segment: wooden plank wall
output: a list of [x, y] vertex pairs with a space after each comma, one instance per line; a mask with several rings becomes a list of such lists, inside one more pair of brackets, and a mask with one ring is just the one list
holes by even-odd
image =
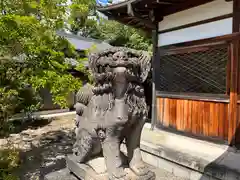
[[236, 143], [239, 147], [240, 143], [240, 101], [238, 104], [238, 120], [237, 124], [236, 133], [235, 132], [236, 136], [235, 134], [236, 142]]
[[226, 141], [228, 140], [228, 110], [229, 106], [228, 103], [218, 102], [212, 102], [192, 100], [174, 99], [166, 98], [162, 98], [158, 97], [157, 100], [157, 105], [158, 109], [157, 111], [158, 123], [165, 127], [172, 128], [182, 132], [186, 132], [191, 133], [194, 135], [198, 135], [202, 136], [215, 138]]

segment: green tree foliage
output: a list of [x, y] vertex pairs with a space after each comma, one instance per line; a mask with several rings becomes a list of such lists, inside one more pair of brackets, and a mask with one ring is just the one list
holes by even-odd
[[70, 29], [74, 34], [79, 33], [83, 36], [85, 37], [89, 37], [89, 34], [95, 33], [96, 25], [96, 19], [92, 19], [91, 17], [94, 17], [99, 18], [97, 17], [96, 8], [96, 1], [94, 0], [72, 0], [70, 7], [69, 5], [69, 10], [70, 14], [68, 20], [69, 25], [70, 23]]
[[[151, 51], [151, 39], [148, 38], [145, 33], [138, 29], [135, 29], [129, 26], [124, 25], [115, 21], [104, 19], [99, 17], [98, 13], [96, 11], [96, 0], [74, 0], [71, 6], [70, 24], [71, 24], [70, 30], [74, 33], [78, 33], [85, 37], [89, 37], [102, 40], [109, 42], [112, 46], [123, 46], [131, 48], [143, 50], [147, 50]], [[82, 11], [83, 8], [86, 11]]]
[[[83, 59], [80, 59], [73, 46], [66, 40], [56, 35], [56, 30], [63, 28], [66, 20], [66, 12], [69, 7], [66, 3], [67, 0], [9, 0], [0, 2], [0, 8], [3, 13], [0, 17], [0, 118], [3, 119], [9, 118], [15, 111], [18, 105], [23, 103], [26, 97], [21, 97], [25, 94], [26, 87], [30, 86], [34, 89], [33, 93], [37, 93], [42, 88], [48, 88], [52, 93], [54, 102], [64, 107], [67, 107], [66, 97], [69, 93], [69, 92], [77, 90], [81, 85], [81, 81], [75, 78], [66, 71], [69, 67], [65, 60], [66, 56], [71, 58], [75, 58], [81, 63]], [[25, 101], [23, 109], [32, 109], [33, 100], [27, 103]]]
[[148, 38], [145, 33], [138, 29], [133, 28], [115, 21], [103, 19], [101, 19], [100, 23], [98, 23], [96, 30], [98, 32], [96, 37], [94, 34], [92, 36], [95, 38], [99, 38], [99, 39], [108, 41], [111, 45], [116, 46], [123, 46], [135, 49], [152, 51], [151, 50], [151, 39]]
[[[65, 26], [64, 22], [69, 18], [65, 14], [70, 8], [67, 4], [67, 0], [1, 0], [0, 3], [0, 125], [0, 136], [8, 134], [10, 126], [6, 122], [14, 113], [22, 111], [34, 111], [38, 106], [40, 101], [38, 93], [41, 88], [48, 88], [52, 93], [54, 102], [66, 108], [67, 104], [66, 97], [70, 92], [78, 90], [81, 85], [81, 81], [75, 78], [67, 72], [69, 66], [65, 60], [66, 57], [78, 60], [80, 64], [77, 68], [80, 71], [87, 73], [81, 63], [84, 60], [80, 59], [73, 46], [66, 40], [56, 35], [56, 30], [61, 29]], [[12, 175], [12, 171], [19, 166], [19, 155], [17, 151], [7, 148], [6, 150], [0, 150], [0, 179], [7, 179], [12, 180], [17, 178]], [[85, 7], [80, 8], [73, 5], [71, 8], [80, 12], [86, 12]]]

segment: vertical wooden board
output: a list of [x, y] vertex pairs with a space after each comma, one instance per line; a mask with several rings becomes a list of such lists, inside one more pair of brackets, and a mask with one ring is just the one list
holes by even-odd
[[172, 99], [168, 99], [168, 127], [171, 127], [172, 123], [171, 114], [172, 103]]
[[178, 100], [174, 99], [170, 99], [170, 108], [169, 112], [170, 120], [170, 125], [171, 127], [176, 129], [176, 116], [177, 106], [177, 102], [176, 101]]
[[197, 110], [198, 112], [196, 101], [192, 101], [192, 115], [191, 113], [192, 121], [192, 132], [193, 134], [197, 134]]
[[185, 129], [185, 124], [184, 111], [185, 107], [184, 106], [184, 102], [187, 100], [181, 100], [181, 130], [184, 131]]
[[187, 120], [186, 128], [188, 132], [191, 132], [192, 128], [192, 100], [189, 100], [188, 102], [188, 106], [187, 107], [188, 111], [186, 119], [187, 119], [186, 122]]
[[204, 102], [203, 113], [204, 111], [203, 118], [203, 135], [205, 136], [209, 136], [209, 131], [210, 125], [209, 121], [210, 123], [210, 103], [208, 102]]
[[176, 102], [177, 103], [177, 107], [176, 110], [177, 108], [176, 113], [176, 126], [177, 130], [181, 130], [181, 100], [178, 99]]
[[179, 108], [179, 122], [180, 120], [179, 125], [179, 129], [180, 131], [184, 131], [184, 100], [179, 100], [178, 104]]
[[163, 99], [161, 98], [157, 98], [157, 108], [158, 106], [157, 111], [157, 119], [160, 124], [162, 124], [162, 120], [163, 110]]
[[218, 126], [218, 136], [222, 139], [224, 140], [224, 124], [225, 118], [224, 120], [225, 116], [224, 114], [225, 112], [225, 105], [224, 103], [220, 103], [219, 106], [219, 111]]
[[184, 105], [183, 114], [183, 123], [184, 121], [183, 125], [184, 131], [189, 131], [188, 127], [188, 123], [189, 109], [189, 101], [188, 100], [184, 100], [183, 107]]
[[164, 116], [163, 120], [163, 124], [165, 127], [169, 127], [169, 99], [168, 98], [164, 98], [164, 107], [163, 114], [164, 112], [163, 118]]
[[196, 130], [195, 134], [199, 134], [199, 118], [198, 120], [199, 116], [200, 115], [198, 115], [200, 110], [199, 107], [199, 102], [198, 101], [194, 101], [195, 110], [194, 115], [195, 113], [194, 117], [195, 121], [194, 119], [195, 125], [195, 132]]
[[199, 110], [198, 117], [199, 127], [198, 125], [199, 129], [199, 132], [198, 133], [202, 135], [203, 135], [203, 123], [204, 109], [204, 103], [206, 102], [200, 101], [199, 104]]
[[201, 122], [201, 110], [202, 112], [201, 105], [201, 101], [195, 101], [195, 105], [197, 110], [196, 113], [196, 132], [197, 134], [201, 134], [201, 125], [202, 127]]
[[165, 98], [161, 98], [161, 102], [162, 106], [160, 109], [161, 113], [160, 114], [161, 118], [160, 116], [161, 120], [161, 125], [163, 125], [165, 117], [164, 118], [165, 114]]
[[216, 114], [215, 113], [215, 103], [210, 103], [210, 111], [209, 126], [209, 136], [214, 137], [215, 135], [215, 130], [214, 123]]
[[224, 139], [227, 140], [228, 140], [228, 135], [229, 121], [229, 104], [225, 104], [224, 115]]
[[200, 110], [199, 107], [199, 101], [194, 101], [195, 110], [194, 115], [195, 113], [194, 117], [195, 121], [194, 119], [195, 125], [195, 134], [199, 134], [199, 121], [198, 117], [199, 119], [198, 115]]
[[218, 128], [219, 130], [219, 106], [220, 108], [219, 103], [214, 103], [215, 107], [215, 111], [214, 112], [215, 116], [214, 121], [214, 136], [219, 137]]

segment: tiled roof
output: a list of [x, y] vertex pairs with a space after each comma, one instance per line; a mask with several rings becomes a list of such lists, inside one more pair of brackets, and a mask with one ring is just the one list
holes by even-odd
[[95, 39], [87, 38], [80, 36], [72, 34], [63, 31], [59, 31], [58, 30], [57, 35], [64, 37], [73, 45], [74, 45], [77, 50], [86, 50], [92, 48], [94, 46], [95, 46], [97, 51], [99, 51], [107, 49], [113, 47], [107, 43], [103, 41], [100, 41]]

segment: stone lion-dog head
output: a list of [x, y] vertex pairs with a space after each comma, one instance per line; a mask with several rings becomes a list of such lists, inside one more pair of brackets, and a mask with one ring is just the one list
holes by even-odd
[[103, 99], [95, 102], [101, 102], [95, 105], [105, 110], [111, 109], [114, 104], [114, 100], [117, 98], [124, 98], [126, 102], [129, 106], [129, 112], [138, 112], [143, 114], [141, 115], [147, 115], [147, 108], [144, 93], [143, 83], [146, 79], [151, 69], [151, 56], [147, 52], [134, 50], [132, 49], [120, 47], [115, 47], [99, 53], [92, 54], [89, 59], [89, 66], [94, 78], [94, 83], [93, 94]]

